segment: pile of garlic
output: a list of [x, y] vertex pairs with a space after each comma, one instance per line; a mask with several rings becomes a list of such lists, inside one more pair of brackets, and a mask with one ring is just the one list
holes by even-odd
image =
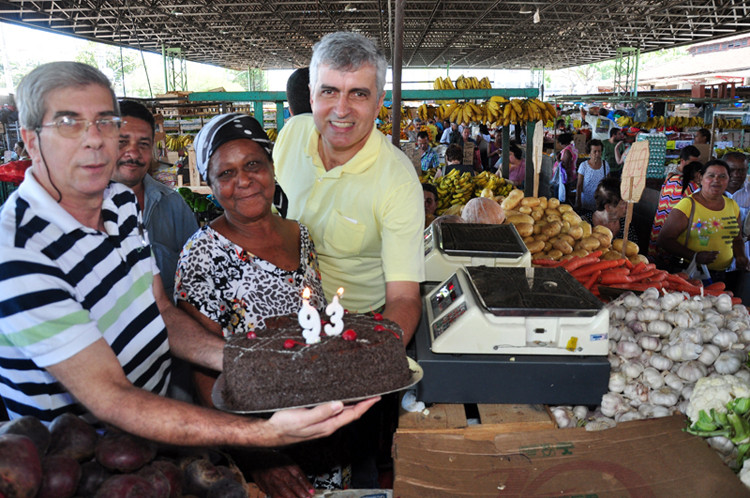
[[559, 428], [585, 426], [587, 430], [599, 430], [614, 427], [618, 422], [667, 416], [677, 412], [685, 413], [695, 384], [702, 377], [731, 374], [750, 383], [750, 371], [746, 366], [750, 341], [750, 317], [744, 305], [733, 305], [728, 294], [717, 296], [691, 296], [678, 292], [662, 295], [651, 287], [639, 296], [629, 293], [606, 305], [610, 313], [609, 342], [609, 359], [611, 366], [608, 392], [602, 396], [601, 405], [593, 411], [584, 406], [557, 406], [550, 409]]

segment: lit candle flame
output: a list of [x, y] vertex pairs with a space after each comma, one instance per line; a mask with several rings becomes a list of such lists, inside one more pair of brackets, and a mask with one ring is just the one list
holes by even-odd
[[340, 298], [342, 296], [344, 292], [344, 288], [342, 287], [341, 287], [337, 290], [337, 294]]
[[308, 300], [310, 297], [311, 292], [309, 288], [306, 287], [303, 291], [302, 296], [303, 299]]

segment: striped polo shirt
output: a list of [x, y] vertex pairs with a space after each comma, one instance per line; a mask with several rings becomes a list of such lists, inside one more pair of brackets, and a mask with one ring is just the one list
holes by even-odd
[[93, 416], [44, 369], [71, 357], [102, 337], [112, 348], [129, 380], [136, 386], [158, 394], [166, 394], [171, 364], [165, 325], [161, 317], [152, 292], [153, 275], [158, 273], [133, 192], [121, 184], [111, 183], [104, 192], [102, 209], [105, 231], [101, 232], [82, 225], [58, 204], [33, 177], [33, 167], [26, 171], [25, 180], [1, 208], [0, 215], [0, 393], [11, 418], [32, 414], [47, 424], [63, 412], [71, 412], [93, 422]]

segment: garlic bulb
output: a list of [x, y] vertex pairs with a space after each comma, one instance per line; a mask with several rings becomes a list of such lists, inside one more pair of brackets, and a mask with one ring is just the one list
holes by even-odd
[[624, 306], [628, 308], [636, 308], [640, 309], [642, 304], [642, 299], [633, 293], [629, 293], [624, 296], [623, 301]]
[[663, 386], [663, 387], [656, 389], [650, 393], [648, 399], [651, 404], [669, 407], [675, 406], [678, 402], [680, 393], [668, 386]]
[[681, 303], [685, 300], [684, 294], [677, 292], [672, 293], [668, 293], [660, 298], [661, 306], [662, 310], [667, 311], [671, 310], [677, 307]]
[[571, 408], [565, 407], [556, 407], [551, 410], [556, 423], [558, 428], [563, 428], [574, 427], [575, 423], [573, 419], [573, 412]]
[[714, 324], [718, 327], [722, 327], [724, 323], [724, 317], [713, 309], [709, 309], [704, 311], [703, 320], [705, 322]]
[[743, 368], [738, 371], [734, 375], [744, 382], [750, 384], [750, 370], [746, 369]]
[[726, 437], [722, 436], [714, 436], [706, 439], [706, 442], [713, 448], [719, 452], [725, 455], [730, 455], [733, 451], [735, 447], [734, 443]]
[[[608, 356], [608, 360], [610, 364], [611, 368], [611, 370], [619, 370], [621, 365], [623, 361], [620, 357], [612, 354], [611, 354], [609, 355]], [[614, 344], [614, 348], [616, 349], [616, 344]], [[609, 344], [612, 344], [611, 340]], [[610, 348], [610, 351], [612, 351], [612, 348]]]
[[648, 332], [650, 333], [659, 335], [661, 337], [668, 337], [672, 330], [672, 326], [667, 322], [662, 320], [656, 319], [648, 323], [647, 328]]
[[625, 374], [628, 379], [634, 379], [640, 376], [640, 375], [644, 369], [644, 367], [640, 362], [631, 360], [626, 360], [621, 366], [621, 371]]
[[684, 386], [684, 382], [679, 376], [672, 372], [666, 372], [664, 375], [664, 381], [666, 385], [677, 391], [681, 391]]
[[704, 341], [703, 340], [701, 332], [695, 328], [683, 328], [676, 334], [671, 334], [669, 343], [672, 344], [681, 341], [691, 342], [692, 343], [702, 345]]
[[637, 321], [638, 319], [638, 313], [640, 309], [631, 309], [626, 312], [626, 316], [622, 320], [626, 323], [633, 321]]
[[681, 364], [677, 369], [675, 373], [682, 379], [692, 383], [707, 375], [708, 371], [707, 367], [703, 364], [697, 361], [688, 361]]
[[614, 417], [615, 414], [629, 410], [628, 404], [620, 394], [612, 393], [607, 393], [602, 396], [601, 409], [602, 414], [608, 417]]
[[666, 371], [672, 368], [673, 364], [672, 360], [660, 354], [655, 354], [651, 356], [649, 361], [650, 365], [660, 371]]
[[573, 413], [577, 420], [585, 420], [588, 416], [589, 415], [589, 411], [587, 407], [582, 405], [578, 405], [573, 408]]
[[660, 372], [656, 369], [652, 367], [645, 368], [640, 377], [640, 378], [644, 385], [648, 386], [651, 389], [658, 389], [664, 386], [664, 378]]
[[653, 287], [649, 287], [642, 293], [640, 297], [644, 301], [643, 306], [646, 307], [646, 301], [658, 301], [660, 297], [659, 290]]
[[698, 358], [703, 348], [703, 345], [687, 341], [681, 341], [670, 345], [664, 348], [662, 352], [664, 356], [674, 361], [685, 361], [694, 360]]
[[627, 312], [627, 308], [623, 306], [613, 306], [609, 308], [610, 316], [610, 320], [623, 320]]
[[634, 420], [641, 420], [645, 418], [642, 414], [640, 414], [638, 410], [633, 409], [622, 413], [615, 416], [615, 420], [617, 423], [626, 422]]
[[659, 309], [651, 308], [644, 308], [637, 312], [639, 313], [637, 315], [639, 321], [647, 322], [655, 320], [659, 320], [661, 317], [661, 313]]
[[656, 337], [648, 335], [643, 334], [638, 336], [638, 340], [637, 342], [643, 350], [659, 351], [662, 347], [661, 341]]
[[719, 328], [715, 324], [704, 322], [700, 322], [695, 328], [700, 331], [702, 338], [703, 342], [707, 343], [711, 342], [712, 338], [719, 332]]
[[719, 347], [713, 344], [704, 344], [703, 349], [697, 360], [703, 364], [707, 366], [711, 366], [716, 360], [719, 355], [720, 351]]
[[733, 306], [731, 298], [728, 294], [722, 293], [715, 299], [714, 306], [719, 313], [727, 313], [731, 311]]
[[617, 353], [624, 358], [633, 358], [638, 356], [641, 354], [642, 350], [640, 346], [637, 343], [629, 341], [619, 341], [617, 348]]
[[[680, 392], [680, 394], [685, 400], [689, 400], [692, 395], [693, 391], [695, 387], [695, 383], [688, 383], [683, 386], [683, 387]], [[688, 413], [685, 411], [683, 411], [683, 413]]]
[[600, 417], [588, 422], [585, 426], [586, 431], [597, 431], [604, 430], [612, 428], [616, 426], [615, 420], [608, 418]]
[[609, 392], [622, 393], [628, 380], [626, 376], [623, 372], [611, 372], [608, 385]]
[[733, 374], [737, 372], [742, 365], [742, 359], [747, 356], [742, 352], [738, 354], [734, 351], [725, 351], [718, 356], [713, 365], [716, 372], [723, 375], [726, 374]]
[[737, 342], [739, 338], [738, 338], [737, 334], [733, 332], [726, 329], [722, 329], [712, 337], [711, 342], [716, 345], [722, 350], [726, 350], [730, 348], [733, 344]]
[[669, 410], [666, 406], [651, 404], [649, 403], [645, 403], [638, 407], [638, 412], [646, 418], [657, 418], [669, 416], [671, 414]]
[[641, 382], [635, 381], [626, 384], [622, 395], [630, 401], [631, 406], [637, 406], [648, 401], [649, 395], [649, 388]]

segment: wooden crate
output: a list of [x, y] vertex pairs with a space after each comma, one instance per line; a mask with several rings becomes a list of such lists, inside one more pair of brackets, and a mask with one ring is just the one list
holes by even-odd
[[202, 194], [210, 194], [212, 189], [204, 182], [201, 179], [196, 166], [196, 157], [194, 148], [191, 144], [187, 149], [188, 157], [189, 179], [189, 184], [184, 184], [181, 174], [177, 176], [177, 187], [188, 187], [194, 192]]
[[417, 432], [433, 434], [472, 434], [472, 437], [480, 437], [484, 434], [491, 435], [502, 433], [535, 430], [554, 429], [555, 425], [545, 405], [505, 404], [480, 404], [476, 405], [479, 415], [479, 424], [469, 426], [465, 404], [434, 404], [428, 408], [427, 416], [421, 412], [402, 412], [399, 417], [399, 426], [396, 434], [405, 434]]

